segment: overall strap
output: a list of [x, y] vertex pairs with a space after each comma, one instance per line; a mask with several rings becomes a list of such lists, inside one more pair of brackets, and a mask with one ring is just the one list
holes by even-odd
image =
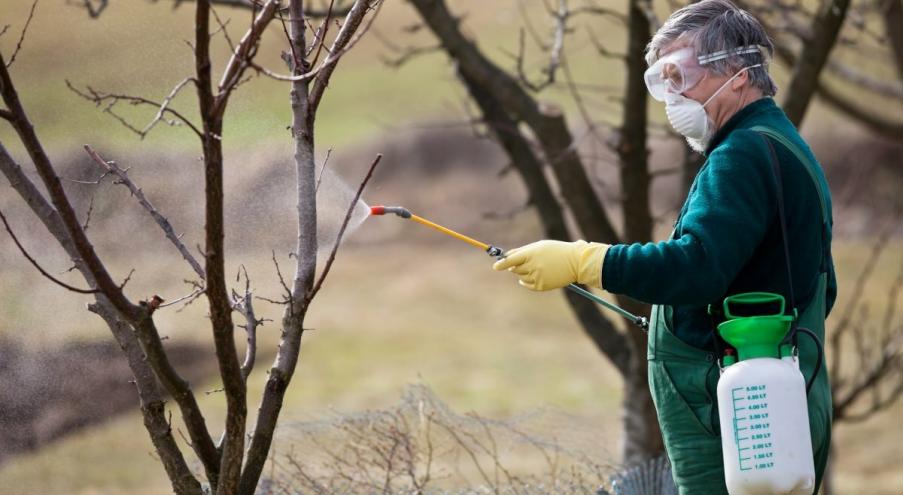
[[794, 155], [801, 163], [808, 174], [818, 195], [821, 214], [821, 218], [822, 256], [820, 270], [822, 272], [827, 272], [829, 268], [830, 220], [829, 207], [826, 198], [826, 193], [820, 182], [819, 177], [818, 168], [810, 156], [806, 153], [797, 145], [778, 131], [770, 127], [762, 125], [757, 125], [749, 129], [767, 136], [780, 144]]
[[766, 135], [779, 143], [787, 149], [799, 160], [806, 170], [812, 181], [818, 195], [820, 204], [822, 220], [823, 225], [829, 224], [829, 216], [827, 202], [825, 198], [825, 194], [818, 179], [817, 168], [815, 164], [807, 154], [785, 136], [778, 131], [770, 127], [762, 125], [758, 125], [750, 128], [750, 130]]

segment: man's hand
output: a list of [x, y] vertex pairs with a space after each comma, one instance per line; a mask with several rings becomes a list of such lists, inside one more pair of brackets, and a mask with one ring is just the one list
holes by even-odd
[[566, 242], [550, 240], [543, 240], [508, 251], [505, 258], [496, 262], [493, 266], [493, 270], [507, 270], [517, 275], [519, 279], [519, 284], [531, 290], [542, 291], [561, 288], [575, 282], [598, 288], [601, 287], [601, 275], [604, 258], [609, 245], [584, 241]]

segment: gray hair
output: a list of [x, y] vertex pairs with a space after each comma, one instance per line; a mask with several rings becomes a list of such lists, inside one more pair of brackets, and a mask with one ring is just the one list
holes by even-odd
[[774, 50], [773, 44], [762, 26], [752, 15], [736, 6], [728, 0], [703, 0], [675, 11], [655, 34], [646, 49], [646, 61], [650, 66], [660, 57], [662, 49], [676, 41], [681, 41], [683, 45], [693, 47], [698, 56], [725, 50], [729, 52], [743, 47], [760, 45], [760, 52], [734, 54], [722, 59], [705, 64], [705, 68], [719, 75], [732, 75], [743, 68], [759, 64], [763, 64], [748, 71], [751, 86], [758, 88], [766, 95], [773, 96], [777, 91], [777, 86], [768, 72], [768, 65]]

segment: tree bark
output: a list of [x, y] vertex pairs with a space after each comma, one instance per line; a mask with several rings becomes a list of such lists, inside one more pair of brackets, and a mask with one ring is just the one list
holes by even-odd
[[903, 80], [903, 29], [899, 28], [903, 25], [903, 0], [884, 0], [884, 14], [885, 29], [894, 62], [896, 66], [899, 80]]
[[[283, 315], [281, 340], [275, 362], [270, 371], [258, 412], [258, 418], [249, 448], [246, 466], [242, 475], [239, 493], [243, 495], [253, 495], [262, 472], [272, 441], [285, 393], [293, 375], [300, 351], [304, 320], [309, 301], [308, 296], [314, 282], [317, 249], [316, 186], [314, 154], [314, 118], [310, 109], [308, 80], [292, 81], [290, 96], [293, 119], [291, 128], [295, 146], [294, 153], [297, 193], [298, 234], [295, 254], [297, 261], [291, 293]], [[293, 60], [292, 71], [294, 75], [304, 74], [309, 69], [306, 59], [305, 20], [302, 0], [289, 0], [290, 40]]]
[[225, 280], [223, 190], [222, 115], [216, 109], [211, 76], [211, 62], [209, 56], [209, 35], [210, 9], [209, 0], [198, 0], [195, 21], [195, 54], [198, 96], [200, 111], [203, 122], [203, 152], [205, 175], [205, 265], [206, 280], [205, 291], [208, 301], [215, 348], [227, 404], [225, 431], [219, 450], [221, 455], [220, 460], [219, 477], [216, 484], [216, 494], [235, 494], [238, 490], [244, 453], [245, 424], [247, 412], [246, 385], [241, 375], [239, 360], [234, 340], [234, 327], [231, 315], [232, 309]]

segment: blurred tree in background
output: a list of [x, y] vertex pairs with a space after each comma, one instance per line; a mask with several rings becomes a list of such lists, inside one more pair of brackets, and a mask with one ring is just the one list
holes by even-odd
[[[648, 0], [627, 1], [626, 13], [609, 2], [557, 0], [543, 2], [553, 27], [547, 32], [538, 31], [525, 13], [517, 51], [511, 54], [513, 67], [507, 69], [492, 61], [462, 29], [462, 19], [453, 14], [444, 0], [409, 0], [448, 57], [454, 61], [458, 76], [481, 114], [475, 120], [504, 150], [529, 191], [529, 202], [540, 216], [546, 238], [566, 240], [579, 238], [614, 243], [652, 241], [655, 220], [648, 195], [656, 175], [650, 168], [648, 146], [650, 130], [656, 128], [648, 119], [648, 99], [643, 79], [645, 46], [660, 24], [660, 16], [685, 4], [673, 0], [659, 6]], [[847, 0], [819, 1], [814, 11], [807, 3], [764, 0], [737, 3], [759, 17], [775, 39], [777, 55], [791, 72], [781, 105], [798, 127], [816, 95], [872, 131], [897, 140], [903, 139], [903, 123], [898, 115], [888, 115], [860, 104], [857, 95], [864, 91], [903, 102], [903, 55], [898, 38], [901, 1], [861, 2], [853, 9]], [[622, 331], [593, 303], [567, 292], [567, 300], [589, 337], [622, 375], [625, 381], [623, 462], [630, 464], [656, 456], [663, 448], [647, 383], [644, 335], [632, 328]], [[568, 66], [568, 49], [584, 28], [601, 57], [618, 59], [622, 63], [624, 84], [619, 90], [575, 83]], [[581, 155], [578, 144], [585, 139], [595, 139], [616, 154], [620, 176], [619, 205], [623, 230], [617, 233], [611, 219], [616, 211], [605, 207], [590, 178], [594, 160]], [[875, 343], [871, 351], [886, 355], [874, 378], [835, 399], [842, 404], [854, 399], [865, 389], [880, 388], [884, 380], [894, 382], [889, 401], [879, 401], [882, 408], [899, 396], [900, 369], [898, 337], [903, 329], [889, 329], [890, 339]], [[617, 124], [599, 123], [586, 106], [593, 90], [603, 92], [620, 104], [621, 121]], [[583, 129], [571, 127], [561, 107], [543, 102], [542, 92], [563, 84], [571, 94], [579, 113], [572, 121], [582, 121]], [[873, 74], [844, 60], [847, 53], [880, 53], [893, 70]], [[626, 53], [613, 53], [593, 38], [593, 30], [602, 27], [621, 30], [626, 38]], [[536, 75], [525, 71], [526, 38], [548, 59]], [[687, 148], [681, 168], [687, 188], [703, 160]], [[619, 303], [635, 313], [645, 312], [635, 301], [619, 296]], [[864, 20], [883, 16], [885, 33], [873, 32], [873, 24]], [[854, 85], [853, 93], [840, 93], [833, 87], [838, 84]], [[427, 51], [417, 48], [402, 53], [401, 60]], [[838, 422], [846, 419], [842, 411], [835, 411]], [[846, 383], [839, 375], [834, 382]]]

